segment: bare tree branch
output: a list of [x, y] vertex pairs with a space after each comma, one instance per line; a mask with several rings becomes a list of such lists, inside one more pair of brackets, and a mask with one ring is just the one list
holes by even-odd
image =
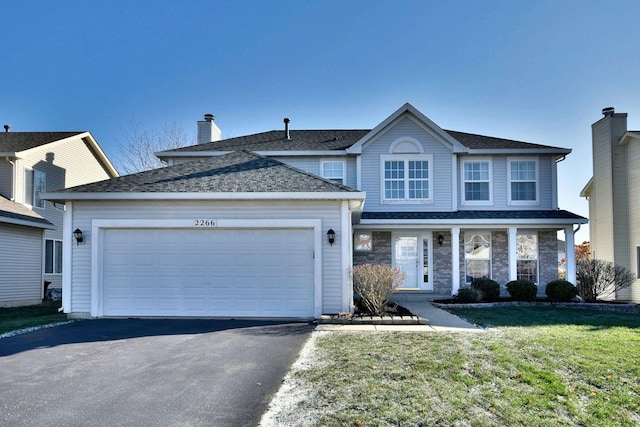
[[118, 153], [116, 157], [116, 165], [121, 172], [128, 174], [149, 170], [165, 166], [155, 155], [156, 152], [168, 150], [195, 144], [195, 137], [187, 132], [184, 128], [178, 126], [176, 122], [165, 123], [161, 130], [141, 130], [137, 125], [129, 132], [124, 135], [124, 140], [119, 142]]

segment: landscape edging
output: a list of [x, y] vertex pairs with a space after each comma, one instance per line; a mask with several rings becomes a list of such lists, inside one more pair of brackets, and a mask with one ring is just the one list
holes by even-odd
[[482, 308], [505, 307], [544, 307], [575, 308], [599, 311], [619, 312], [624, 313], [639, 313], [638, 304], [634, 303], [611, 304], [603, 303], [566, 302], [535, 302], [513, 301], [495, 302], [473, 303], [439, 303], [432, 301], [431, 303], [435, 306], [443, 309], [450, 308]]

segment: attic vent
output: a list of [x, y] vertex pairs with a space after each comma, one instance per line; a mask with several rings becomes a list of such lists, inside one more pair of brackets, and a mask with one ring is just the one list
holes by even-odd
[[287, 140], [291, 140], [290, 132], [289, 127], [290, 119], [288, 118], [284, 118], [285, 130], [285, 139]]
[[602, 113], [605, 117], [614, 115], [615, 109], [614, 107], [607, 107], [602, 109]]
[[7, 124], [4, 125], [5, 132], [8, 132], [6, 133], [10, 132], [11, 126]]

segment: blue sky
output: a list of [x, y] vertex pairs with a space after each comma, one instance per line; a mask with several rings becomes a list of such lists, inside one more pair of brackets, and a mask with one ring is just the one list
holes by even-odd
[[[283, 127], [281, 118], [290, 116], [292, 129], [373, 127], [406, 102], [410, 102], [443, 128], [570, 148], [574, 151], [559, 167], [560, 207], [587, 216], [587, 203], [578, 194], [591, 175], [591, 146], [590, 125], [601, 117], [601, 108], [611, 106], [629, 114], [629, 129], [640, 129], [640, 2], [634, 1], [373, 1], [143, 1], [24, 1], [3, 3], [0, 30], [3, 61], [0, 70], [0, 124], [11, 124], [14, 131], [90, 130], [110, 157], [115, 157], [119, 143], [135, 125], [142, 129], [157, 129], [171, 121], [195, 134], [196, 121], [206, 113], [214, 113], [225, 138]], [[577, 240], [588, 239], [588, 233], [581, 231]]]

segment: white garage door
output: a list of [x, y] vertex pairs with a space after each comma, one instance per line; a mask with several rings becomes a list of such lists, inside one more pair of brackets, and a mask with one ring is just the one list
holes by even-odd
[[118, 316], [220, 316], [243, 317], [314, 317], [314, 287], [313, 230], [287, 229], [234, 230], [224, 229], [108, 229], [103, 232], [102, 297], [103, 314]]

